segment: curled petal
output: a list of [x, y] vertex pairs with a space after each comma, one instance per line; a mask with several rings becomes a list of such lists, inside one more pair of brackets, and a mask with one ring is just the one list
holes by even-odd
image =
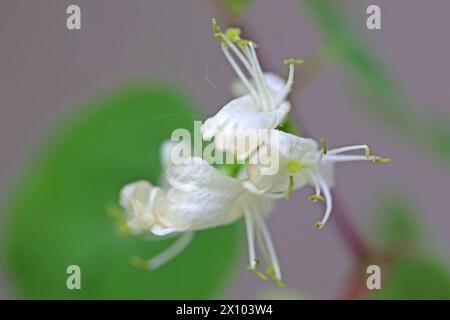
[[209, 140], [216, 136], [215, 142], [216, 148], [221, 151], [227, 151], [241, 158], [246, 156], [252, 152], [256, 148], [240, 148], [231, 142], [235, 140], [240, 141], [239, 137], [246, 133], [258, 136], [259, 132], [254, 132], [259, 129], [271, 129], [275, 128], [283, 121], [290, 109], [290, 102], [283, 102], [279, 107], [272, 111], [264, 111], [258, 106], [254, 102], [252, 97], [248, 95], [233, 100], [225, 106], [214, 116], [206, 120], [202, 125], [201, 130], [203, 139]]
[[133, 231], [138, 232], [150, 229], [156, 220], [155, 207], [157, 207], [159, 202], [163, 196], [163, 191], [159, 188], [152, 185], [146, 181], [138, 181], [129, 184], [122, 188], [120, 195], [120, 204], [130, 215], [130, 219], [128, 225]]

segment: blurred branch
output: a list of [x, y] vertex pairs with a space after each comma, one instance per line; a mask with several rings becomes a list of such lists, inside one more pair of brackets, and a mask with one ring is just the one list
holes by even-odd
[[440, 158], [450, 164], [450, 120], [448, 116], [442, 117], [431, 117], [418, 108], [412, 108], [413, 104], [408, 99], [403, 92], [383, 67], [383, 63], [372, 52], [357, 31], [358, 28], [353, 28], [344, 2], [327, 0], [301, 0], [319, 27], [323, 40], [331, 55], [339, 60], [346, 68], [350, 74], [354, 86], [358, 88], [361, 96], [368, 103], [364, 104], [382, 120], [393, 128], [407, 137], [409, 141], [413, 141]]

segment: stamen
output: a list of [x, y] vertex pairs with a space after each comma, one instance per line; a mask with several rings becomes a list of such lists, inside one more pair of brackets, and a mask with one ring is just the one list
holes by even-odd
[[222, 42], [223, 41], [221, 32], [219, 26], [217, 24], [216, 18], [212, 18], [212, 25], [214, 33], [214, 35], [218, 41]]
[[288, 78], [284, 87], [280, 94], [277, 97], [275, 103], [275, 107], [279, 106], [286, 98], [287, 96], [290, 92], [292, 88], [294, 81], [294, 74], [295, 68], [294, 64], [289, 64], [289, 71]]
[[382, 163], [383, 164], [390, 163], [391, 161], [391, 159], [389, 158], [383, 158], [379, 156], [374, 156], [373, 159], [374, 162]]
[[355, 155], [332, 155], [328, 156], [328, 154], [325, 159], [329, 161], [340, 162], [363, 161], [371, 161], [381, 163], [388, 163], [392, 160], [388, 158], [384, 158], [377, 156], [368, 156], [370, 157]]
[[294, 185], [294, 176], [290, 175], [289, 178], [289, 182], [287, 190], [285, 192], [284, 196], [286, 200], [289, 200], [290, 193], [292, 192]]
[[370, 150], [368, 146], [369, 145], [364, 144], [363, 145], [359, 145], [349, 146], [337, 148], [332, 149], [327, 152], [327, 155], [335, 155], [351, 151], [362, 150], [364, 150], [364, 154], [366, 157], [370, 157]]
[[255, 44], [251, 41], [247, 39], [244, 39], [240, 37], [241, 31], [239, 28], [228, 28], [225, 32], [225, 36], [233, 43], [235, 43], [241, 47], [242, 48], [246, 47], [247, 46], [250, 44], [254, 47], [256, 48], [256, 44]]
[[226, 48], [222, 44], [222, 50], [233, 69], [252, 96], [257, 104], [258, 103], [261, 102], [260, 101], [257, 94], [255, 90], [244, 75], [239, 67]]
[[320, 142], [322, 149], [322, 154], [325, 155], [327, 154], [328, 150], [326, 142], [324, 138], [322, 138], [321, 137]]
[[273, 269], [274, 275], [276, 279], [281, 280], [282, 278], [280, 267], [274, 246], [268, 230], [263, 219], [258, 215], [256, 215], [256, 221], [263, 237], [264, 242], [267, 247], [268, 252]]
[[324, 226], [328, 219], [331, 213], [332, 207], [332, 198], [330, 190], [328, 186], [322, 176], [318, 175], [320, 176], [317, 177], [321, 188], [324, 194], [325, 199], [326, 203], [326, 208], [325, 213], [323, 218], [320, 222], [316, 223], [316, 227], [321, 228]]
[[322, 201], [322, 202], [326, 200], [325, 199], [323, 196], [315, 194], [316, 195], [312, 195], [308, 197], [308, 200], [313, 202]]
[[250, 44], [249, 46], [248, 46], [252, 64], [253, 68], [253, 76], [260, 93], [263, 106], [263, 108], [266, 112], [272, 110], [271, 105], [272, 104], [271, 95], [269, 91], [258, 60], [254, 46]]
[[368, 145], [365, 145], [366, 147], [364, 151], [366, 157], [369, 158], [371, 154], [370, 149]]
[[248, 265], [247, 270], [257, 275], [260, 279], [264, 281], [268, 281], [268, 280], [267, 276], [260, 271], [254, 268], [252, 268], [249, 266]]
[[269, 267], [268, 269], [267, 267], [267, 273], [276, 283], [280, 288], [286, 288], [286, 285], [281, 279], [277, 278], [273, 267]]
[[305, 61], [300, 59], [295, 59], [289, 58], [291, 59], [284, 59], [283, 62], [285, 65], [301, 65], [305, 63]]
[[154, 270], [169, 262], [181, 253], [188, 245], [192, 241], [194, 233], [192, 232], [185, 232], [170, 246], [165, 250], [159, 254], [152, 258], [147, 261], [141, 258], [135, 256], [131, 258], [131, 264], [141, 269], [150, 270]]
[[254, 269], [256, 268], [257, 262], [255, 251], [255, 247], [254, 238], [255, 238], [254, 229], [255, 224], [251, 215], [251, 213], [247, 206], [246, 205], [244, 209], [245, 211], [245, 216], [246, 228], [248, 245], [249, 263], [249, 268]]
[[[314, 196], [310, 196], [309, 199], [311, 201], [315, 201], [319, 200], [322, 201], [319, 197], [323, 199], [320, 194], [321, 192], [319, 183], [317, 178], [316, 175], [309, 171], [307, 171], [307, 173], [312, 180], [313, 180], [315, 189], [315, 196], [316, 197], [312, 198]], [[315, 200], [316, 198], [317, 200]]]
[[127, 224], [127, 218], [124, 212], [117, 206], [111, 205], [106, 208], [106, 210], [109, 216], [115, 221], [117, 233], [121, 235], [128, 235], [132, 233], [130, 229]]

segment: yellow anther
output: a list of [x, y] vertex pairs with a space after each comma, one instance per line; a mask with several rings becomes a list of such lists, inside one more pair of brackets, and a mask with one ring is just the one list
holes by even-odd
[[132, 256], [130, 259], [130, 263], [135, 267], [139, 269], [144, 270], [150, 271], [151, 269], [148, 265], [146, 260], [145, 260], [141, 258], [136, 256]]
[[268, 269], [267, 267], [267, 273], [272, 280], [274, 280], [279, 287], [282, 288], [286, 288], [286, 285], [281, 279], [277, 278], [274, 270], [273, 267], [269, 267]]
[[225, 35], [230, 41], [235, 42], [241, 39], [240, 37], [241, 31], [239, 28], [236, 28], [232, 27], [234, 28], [229, 28], [225, 31]]
[[216, 18], [212, 18], [212, 25], [214, 33], [215, 36], [220, 34], [221, 32], [219, 26], [218, 26]]
[[367, 158], [369, 158], [371, 154], [370, 149], [368, 145], [367, 144], [364, 150], [364, 153]]
[[116, 226], [116, 230], [118, 234], [123, 235], [127, 235], [131, 234], [131, 232], [127, 224], [127, 219], [125, 214], [119, 207], [112, 205], [113, 206], [108, 206], [106, 210], [109, 216], [114, 219]]
[[264, 281], [268, 281], [268, 280], [267, 276], [260, 271], [256, 269], [249, 266], [248, 265], [247, 270], [257, 275], [260, 279]]
[[284, 59], [283, 62], [285, 65], [300, 65], [305, 63], [305, 61], [300, 59], [295, 59], [289, 58], [291, 59]]
[[322, 229], [323, 228], [323, 224], [319, 221], [315, 223], [315, 227], [319, 229]]
[[375, 162], [384, 164], [392, 162], [390, 158], [383, 158], [379, 156], [374, 156], [373, 161]]
[[308, 197], [308, 200], [311, 201], [315, 202], [320, 201], [325, 201], [325, 198], [323, 196], [319, 195], [312, 195]]
[[322, 151], [323, 155], [326, 155], [327, 153], [327, 149], [328, 151], [327, 145], [325, 139], [321, 138], [320, 140], [321, 148], [322, 146]]

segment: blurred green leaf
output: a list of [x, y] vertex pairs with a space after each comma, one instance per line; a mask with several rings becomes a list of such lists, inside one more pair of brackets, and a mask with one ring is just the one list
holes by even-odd
[[224, 0], [224, 8], [230, 12], [230, 13], [237, 14], [241, 14], [245, 13], [245, 12], [249, 6], [251, 4], [252, 0]]
[[382, 289], [375, 292], [372, 297], [378, 299], [450, 299], [450, 278], [445, 266], [431, 259], [424, 259], [410, 258], [408, 259], [399, 259], [389, 266], [388, 270], [383, 269], [384, 278]]
[[405, 195], [398, 192], [392, 192], [388, 195], [384, 195], [377, 201], [378, 207], [376, 214], [377, 220], [374, 227], [371, 226], [372, 235], [378, 246], [376, 253], [380, 259], [379, 263], [382, 267], [382, 289], [368, 293], [370, 298], [383, 299], [450, 299], [450, 275], [447, 267], [441, 260], [426, 253], [426, 248], [422, 242], [424, 240], [425, 226], [421, 225], [414, 200]]
[[413, 201], [405, 196], [397, 194], [390, 194], [392, 195], [382, 197], [378, 202], [378, 207], [375, 215], [377, 219], [373, 233], [377, 236], [373, 237], [383, 246], [394, 247], [405, 246], [419, 246], [423, 230], [422, 230]]
[[407, 98], [402, 89], [393, 79], [385, 67], [385, 63], [376, 57], [368, 44], [363, 39], [358, 31], [363, 27], [354, 25], [348, 13], [349, 9], [343, 1], [325, 0], [302, 0], [306, 7], [318, 25], [325, 44], [326, 51], [341, 61], [351, 75], [352, 83], [359, 91], [360, 95], [368, 102], [363, 104], [392, 127], [405, 135], [409, 141], [414, 142], [441, 159], [450, 162], [450, 120], [448, 115], [441, 117], [436, 121], [436, 117], [429, 116], [425, 111], [425, 107], [418, 108]]
[[[194, 117], [192, 104], [176, 91], [168, 88], [140, 86], [119, 92], [107, 98], [98, 99], [87, 107], [82, 116], [77, 117], [56, 133], [53, 140], [37, 160], [33, 161], [14, 197], [9, 212], [8, 231], [5, 239], [7, 260], [19, 298], [74, 298], [89, 299], [93, 298], [136, 299], [199, 299], [217, 297], [227, 278], [238, 248], [238, 224], [201, 232], [196, 235], [190, 247], [172, 262], [158, 270], [149, 272], [137, 269], [130, 264], [130, 256], [150, 257], [165, 249], [173, 240], [147, 241], [131, 236], [121, 236], [116, 232], [115, 223], [107, 214], [106, 207], [117, 203], [119, 190], [125, 184], [137, 179], [146, 179], [158, 184], [160, 172], [159, 149], [161, 141], [169, 139], [173, 128], [191, 128]], [[66, 285], [66, 267], [73, 264], [80, 265], [82, 290], [67, 290]]]

